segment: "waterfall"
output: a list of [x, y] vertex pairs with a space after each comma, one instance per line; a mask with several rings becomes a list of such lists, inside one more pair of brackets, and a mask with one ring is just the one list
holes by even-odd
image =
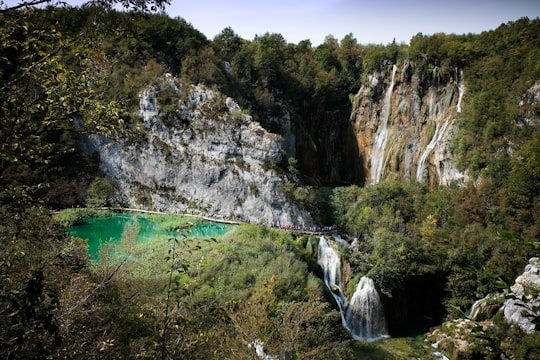
[[478, 315], [483, 307], [485, 306], [486, 302], [486, 298], [482, 298], [474, 302], [470, 309], [470, 314], [469, 312], [468, 318], [472, 320], [475, 320]]
[[342, 321], [344, 326], [346, 327], [346, 323], [343, 314], [345, 308], [347, 304], [347, 300], [341, 288], [341, 263], [339, 255], [323, 236], [319, 239], [318, 252], [318, 264], [322, 267], [324, 274], [324, 282], [325, 284], [331, 292], [339, 307], [342, 314]]
[[370, 173], [371, 179], [371, 183], [375, 184], [379, 182], [381, 176], [384, 159], [384, 155], [387, 139], [387, 132], [388, 122], [391, 111], [391, 100], [394, 84], [395, 74], [397, 70], [397, 66], [393, 65], [391, 81], [390, 85], [386, 91], [380, 117], [379, 124], [375, 137], [374, 145], [372, 150], [371, 157]]
[[342, 290], [341, 273], [341, 261], [339, 255], [324, 237], [320, 237], [318, 249], [318, 264], [322, 267], [324, 274], [324, 281], [326, 285], [331, 292], [339, 307], [343, 326], [349, 331], [354, 339], [358, 339], [371, 341], [387, 337], [386, 322], [380, 298], [371, 279], [367, 277], [362, 277], [359, 282], [356, 290], [349, 303], [345, 295]]
[[416, 177], [417, 181], [422, 181], [424, 177], [424, 170], [428, 159], [430, 155], [435, 148], [437, 144], [442, 138], [444, 134], [449, 123], [449, 119], [447, 119], [441, 123], [441, 118], [442, 110], [439, 102], [434, 103], [434, 96], [432, 91], [430, 96], [428, 110], [429, 117], [436, 123], [436, 128], [434, 133], [430, 141], [426, 147], [419, 160], [417, 168]]
[[[430, 90], [431, 93], [428, 104], [428, 114], [430, 121], [434, 121], [436, 125], [435, 131], [430, 141], [423, 152], [418, 163], [416, 174], [416, 178], [419, 182], [423, 181], [426, 165], [429, 157], [442, 139], [451, 120], [449, 116], [444, 116], [440, 101], [435, 102], [434, 97], [434, 90]], [[456, 112], [461, 112], [461, 108], [462, 100], [465, 88], [463, 82], [463, 70], [458, 71], [458, 68], [454, 68], [454, 84], [456, 85], [458, 92], [458, 98], [456, 108]], [[441, 181], [443, 175], [441, 169], [437, 168]], [[443, 116], [447, 119], [442, 120]]]
[[353, 338], [360, 339], [368, 339], [373, 340], [387, 337], [386, 330], [386, 323], [382, 306], [379, 295], [375, 288], [373, 280], [367, 277], [362, 277], [358, 283], [357, 288], [350, 301], [345, 316], [348, 326]]
[[429, 156], [434, 149], [437, 144], [442, 138], [444, 134], [449, 123], [448, 119], [442, 123], [442, 127], [440, 121], [436, 120], [436, 127], [435, 132], [426, 148], [422, 154], [418, 164], [417, 170], [416, 177], [418, 181], [422, 181], [423, 179], [425, 164]]
[[456, 110], [458, 113], [461, 112], [461, 104], [464, 91], [463, 78], [463, 70], [460, 71], [461, 79], [461, 83], [459, 83], [459, 80], [457, 74], [457, 69], [456, 72], [456, 82], [458, 89], [458, 101], [456, 106]]
[[266, 353], [264, 349], [264, 344], [261, 340], [257, 339], [254, 340], [254, 341], [248, 344], [248, 348], [253, 348], [255, 351], [255, 353], [259, 359], [266, 360], [279, 360], [279, 358], [273, 356]]

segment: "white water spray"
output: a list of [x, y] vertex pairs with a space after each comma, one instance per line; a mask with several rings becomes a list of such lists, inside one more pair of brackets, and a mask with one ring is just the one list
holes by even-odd
[[386, 324], [384, 313], [379, 294], [375, 288], [373, 280], [367, 277], [362, 277], [359, 282], [356, 290], [351, 299], [346, 311], [345, 318], [353, 338], [360, 339], [368, 339], [372, 340], [387, 337]]
[[422, 181], [424, 177], [424, 168], [426, 167], [426, 163], [429, 156], [437, 144], [442, 138], [450, 121], [447, 119], [441, 124], [440, 116], [436, 115], [437, 111], [435, 111], [435, 118], [434, 120], [436, 124], [435, 128], [435, 132], [431, 138], [429, 143], [423, 153], [418, 162], [418, 167], [416, 170], [416, 180]]
[[264, 344], [261, 340], [257, 339], [247, 345], [250, 348], [254, 348], [256, 356], [260, 359], [265, 360], [279, 360], [279, 358], [273, 356], [266, 353], [264, 349]]
[[[318, 264], [322, 267], [324, 274], [324, 281], [326, 285], [331, 292], [339, 307], [342, 314], [347, 304], [347, 300], [341, 288], [341, 263], [339, 255], [323, 236], [319, 239], [318, 252]], [[342, 315], [342, 321], [344, 326], [346, 326], [344, 316]]]
[[388, 123], [391, 111], [391, 98], [394, 86], [395, 74], [397, 70], [397, 66], [393, 65], [391, 81], [390, 85], [386, 91], [379, 121], [379, 125], [375, 137], [374, 144], [371, 155], [370, 175], [371, 184], [375, 184], [379, 182], [381, 176], [384, 159], [384, 155], [388, 133], [387, 129], [388, 127]]
[[353, 338], [370, 341], [388, 337], [386, 326], [386, 322], [379, 294], [377, 292], [371, 279], [367, 277], [362, 277], [359, 282], [356, 290], [349, 303], [342, 290], [341, 275], [341, 263], [339, 255], [323, 236], [319, 239], [318, 254], [318, 264], [322, 267], [324, 274], [324, 281], [326, 285], [330, 290], [339, 307], [343, 326], [350, 332]]
[[442, 138], [450, 121], [448, 118], [443, 123], [441, 119], [442, 113], [441, 105], [439, 101], [435, 102], [434, 95], [432, 89], [429, 99], [428, 107], [428, 111], [429, 119], [435, 123], [435, 131], [418, 162], [418, 166], [416, 169], [416, 180], [421, 182], [424, 178], [424, 171], [429, 157], [439, 142]]
[[461, 83], [459, 81], [457, 74], [457, 68], [456, 70], [456, 82], [458, 89], [458, 101], [456, 106], [456, 110], [458, 113], [461, 112], [461, 106], [462, 98], [464, 93], [463, 76], [463, 70], [460, 71]]
[[[430, 141], [426, 147], [419, 160], [416, 174], [416, 178], [419, 182], [423, 181], [426, 164], [429, 157], [443, 137], [450, 122], [449, 118], [443, 121], [442, 120], [442, 110], [440, 102], [438, 100], [435, 104], [433, 91], [432, 89], [428, 105], [428, 110], [429, 118], [436, 123], [436, 129]], [[456, 112], [461, 112], [461, 105], [464, 92], [463, 77], [463, 71], [458, 71], [457, 67], [454, 70], [454, 81], [458, 90], [458, 99], [456, 107]]]

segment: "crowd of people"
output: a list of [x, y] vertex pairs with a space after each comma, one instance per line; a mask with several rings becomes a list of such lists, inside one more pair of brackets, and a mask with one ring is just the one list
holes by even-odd
[[232, 224], [263, 224], [273, 228], [290, 231], [300, 232], [309, 234], [320, 235], [337, 231], [337, 225], [328, 226], [308, 225], [310, 226], [286, 224], [288, 225], [278, 224], [269, 224], [262, 221], [254, 222], [249, 219], [244, 219], [238, 216], [234, 217], [226, 217], [220, 214], [215, 213], [213, 214], [203, 214], [201, 211], [193, 209], [188, 209], [185, 213], [193, 216], [197, 216], [209, 221], [222, 222]]
[[[208, 221], [232, 224], [259, 224], [268, 226], [274, 228], [289, 231], [294, 231], [308, 234], [319, 235], [336, 232], [338, 226], [334, 225], [328, 226], [308, 225], [295, 225], [289, 224], [285, 225], [281, 224], [269, 224], [262, 221], [255, 222], [249, 219], [245, 219], [239, 216], [232, 217], [230, 216], [226, 217], [220, 214], [215, 213], [211, 214], [205, 214], [204, 212], [197, 209], [187, 209], [182, 211], [176, 209], [175, 213], [180, 214], [184, 214], [201, 218]], [[123, 208], [124, 211], [132, 211], [152, 213], [167, 213], [167, 211], [152, 211], [135, 209]]]
[[294, 225], [270, 225], [271, 227], [289, 231], [294, 231], [311, 234], [320, 235], [336, 231], [337, 227], [335, 225], [329, 226], [318, 226], [314, 225], [310, 226]]

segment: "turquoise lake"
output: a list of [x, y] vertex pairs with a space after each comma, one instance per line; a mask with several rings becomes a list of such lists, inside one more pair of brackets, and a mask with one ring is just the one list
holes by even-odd
[[160, 222], [151, 217], [139, 214], [120, 214], [112, 216], [87, 218], [82, 220], [69, 228], [69, 233], [73, 236], [87, 240], [89, 247], [88, 251], [94, 260], [98, 261], [100, 248], [107, 243], [120, 244], [124, 231], [131, 226], [138, 224], [138, 230], [135, 241], [139, 243], [155, 240], [162, 238], [179, 237], [187, 236], [188, 237], [211, 238], [222, 236], [233, 229], [234, 225], [210, 222], [207, 221], [195, 224], [191, 228], [189, 234], [185, 233], [180, 233], [167, 229], [162, 228]]

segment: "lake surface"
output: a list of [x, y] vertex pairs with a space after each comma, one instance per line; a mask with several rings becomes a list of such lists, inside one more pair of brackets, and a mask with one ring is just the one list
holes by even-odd
[[87, 218], [74, 225], [69, 228], [69, 233], [73, 236], [87, 240], [89, 245], [89, 253], [94, 260], [98, 261], [100, 248], [107, 244], [120, 244], [122, 236], [127, 229], [138, 229], [135, 239], [136, 243], [140, 243], [163, 238], [177, 237], [179, 238], [184, 236], [206, 238], [220, 237], [229, 231], [233, 229], [234, 225], [209, 222], [207, 221], [196, 224], [191, 227], [189, 234], [185, 232], [179, 233], [168, 228], [164, 228], [156, 216], [151, 217], [139, 214], [120, 214], [112, 216]]

